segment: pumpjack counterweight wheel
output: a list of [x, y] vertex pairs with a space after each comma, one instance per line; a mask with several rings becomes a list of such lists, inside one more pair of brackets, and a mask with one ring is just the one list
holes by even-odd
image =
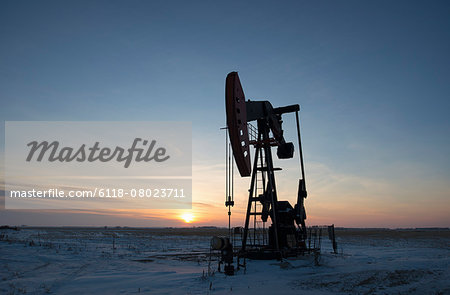
[[243, 178], [251, 175], [251, 167], [249, 147], [249, 139], [247, 123], [247, 119], [245, 97], [237, 72], [232, 72], [227, 75], [226, 82], [226, 94], [225, 92], [226, 102], [227, 126], [235, 160], [240, 174]]

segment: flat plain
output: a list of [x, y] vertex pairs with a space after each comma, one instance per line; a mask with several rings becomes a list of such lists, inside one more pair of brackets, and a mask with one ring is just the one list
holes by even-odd
[[141, 293], [156, 294], [272, 294], [276, 291], [285, 294], [450, 294], [450, 229], [337, 229], [338, 254], [332, 254], [331, 244], [326, 235], [322, 236], [322, 250], [318, 262], [311, 254], [277, 261], [261, 261], [247, 260], [245, 269], [241, 267], [234, 276], [226, 276], [217, 270], [217, 256], [210, 256], [209, 242], [213, 235], [227, 235], [227, 229], [210, 227], [204, 228], [133, 228], [25, 227], [17, 229], [0, 229], [0, 294], [133, 294]]

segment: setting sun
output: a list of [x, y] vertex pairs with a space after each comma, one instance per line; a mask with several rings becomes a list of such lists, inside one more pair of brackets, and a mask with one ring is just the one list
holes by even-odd
[[194, 215], [191, 213], [185, 213], [180, 216], [181, 218], [185, 221], [183, 222], [190, 223], [194, 220]]

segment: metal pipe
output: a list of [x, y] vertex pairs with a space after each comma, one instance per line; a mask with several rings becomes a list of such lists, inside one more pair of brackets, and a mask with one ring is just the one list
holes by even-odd
[[[298, 111], [296, 111], [296, 119], [297, 131], [298, 139], [299, 151], [300, 165], [301, 169], [302, 179], [305, 180], [305, 174], [304, 170], [303, 157], [301, 141], [300, 131], [300, 127]], [[305, 187], [305, 191], [306, 189], [306, 183], [304, 183]]]

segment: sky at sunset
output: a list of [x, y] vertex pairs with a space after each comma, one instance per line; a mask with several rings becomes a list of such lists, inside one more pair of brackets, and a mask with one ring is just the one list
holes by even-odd
[[[192, 121], [192, 169], [193, 199], [192, 210], [104, 210], [40, 211], [0, 210], [0, 224], [20, 225], [117, 226], [228, 226], [225, 198], [225, 133], [219, 129], [225, 126], [224, 88], [226, 74], [238, 70], [247, 100], [270, 100], [274, 106], [299, 104], [308, 197], [305, 203], [309, 225], [333, 224], [346, 227], [450, 227], [450, 2], [444, 1], [132, 1], [0, 1], [0, 166], [0, 183], [4, 178], [5, 121]], [[295, 203], [300, 174], [297, 150], [293, 160], [276, 160], [275, 166], [284, 168], [276, 175], [280, 199]], [[232, 225], [243, 225], [248, 193], [249, 178], [240, 178], [236, 172], [235, 205], [232, 211]], [[283, 117], [286, 140], [296, 142], [295, 116], [288, 114]]]

